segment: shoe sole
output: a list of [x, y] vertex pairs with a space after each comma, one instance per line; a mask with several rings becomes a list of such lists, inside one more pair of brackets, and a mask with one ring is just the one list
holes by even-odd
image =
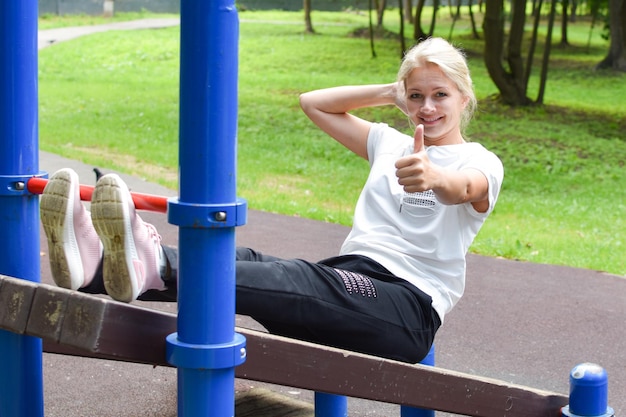
[[45, 188], [40, 201], [40, 211], [41, 221], [48, 241], [49, 259], [53, 280], [59, 287], [76, 290], [81, 287], [84, 281], [84, 274], [80, 254], [73, 227], [74, 186], [78, 179], [71, 171], [63, 170], [56, 173], [48, 182]]
[[104, 246], [103, 269], [103, 276], [105, 288], [109, 296], [116, 300], [124, 302], [130, 302], [136, 299], [138, 295], [137, 282], [133, 262], [137, 257], [131, 253], [135, 248], [130, 221], [129, 208], [127, 198], [127, 190], [123, 189], [121, 184], [113, 174], [109, 174], [98, 181], [92, 197], [91, 213], [93, 225]]

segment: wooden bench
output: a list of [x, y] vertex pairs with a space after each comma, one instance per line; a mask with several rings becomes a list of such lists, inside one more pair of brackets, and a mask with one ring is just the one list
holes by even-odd
[[[409, 364], [300, 341], [237, 327], [237, 332], [245, 336], [247, 341], [247, 361], [236, 368], [236, 376], [240, 378], [317, 391], [471, 416], [490, 417], [557, 417], [569, 400], [567, 396], [483, 377], [427, 366]], [[165, 359], [165, 337], [176, 331], [176, 315], [46, 285], [0, 275], [0, 328], [14, 332], [42, 338], [45, 352], [166, 366], [171, 366]]]

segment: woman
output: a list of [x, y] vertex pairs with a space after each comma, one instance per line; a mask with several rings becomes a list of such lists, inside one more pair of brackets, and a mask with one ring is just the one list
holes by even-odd
[[[261, 254], [249, 248], [238, 248], [236, 266], [237, 313], [251, 316], [276, 334], [413, 363], [421, 361], [428, 352], [438, 328], [463, 293], [465, 282], [465, 255], [476, 234], [496, 203], [503, 177], [501, 160], [479, 144], [466, 142], [462, 133], [477, 105], [464, 55], [444, 40], [433, 37], [409, 50], [400, 68], [397, 83], [338, 87], [303, 93], [299, 99], [304, 112], [317, 126], [370, 164], [370, 173], [356, 205], [353, 227], [338, 256], [314, 263], [301, 260], [284, 260]], [[113, 173], [100, 178], [93, 193], [91, 217], [78, 199], [78, 177], [70, 170], [62, 170], [52, 176], [41, 200], [42, 221], [48, 240], [53, 277], [59, 286], [90, 292], [106, 292], [117, 300], [129, 302], [139, 298], [171, 300], [176, 294], [176, 253], [172, 248], [162, 247], [156, 230], [137, 215], [126, 185]], [[349, 113], [358, 108], [395, 104], [416, 127], [412, 137], [381, 123], [372, 123]]]

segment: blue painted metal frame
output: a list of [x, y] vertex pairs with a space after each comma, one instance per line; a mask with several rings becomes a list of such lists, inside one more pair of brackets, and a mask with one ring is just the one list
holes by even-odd
[[236, 197], [236, 159], [238, 52], [239, 20], [234, 0], [181, 0], [180, 68], [180, 154], [179, 159], [180, 187], [179, 198], [168, 201], [168, 222], [179, 226], [179, 307], [177, 332], [167, 337], [167, 360], [178, 368], [178, 416], [210, 415], [218, 417], [234, 415], [234, 368], [246, 359], [245, 338], [235, 333], [235, 227], [246, 223], [246, 203]]
[[348, 397], [346, 396], [319, 392], [315, 392], [314, 397], [314, 409], [316, 417], [348, 417]]
[[[25, 178], [39, 174], [38, 135], [38, 73], [37, 69], [38, 39], [38, 0], [2, 0], [0, 4], [0, 224], [2, 247], [0, 251], [0, 273], [36, 282], [40, 281], [39, 204], [38, 198], [24, 191]], [[0, 415], [4, 417], [17, 416], [42, 416], [43, 412], [42, 346], [41, 339], [0, 331], [0, 394]]]
[[[217, 417], [234, 415], [234, 367], [246, 361], [245, 338], [234, 332], [235, 308], [235, 250], [234, 227], [246, 224], [246, 202], [236, 198], [236, 145], [238, 57], [238, 15], [233, 1], [181, 0], [180, 146], [180, 198], [168, 201], [168, 220], [179, 227], [180, 267], [178, 332], [166, 337], [168, 360], [179, 368], [178, 416], [210, 415]], [[0, 0], [0, 219], [1, 241], [16, 244], [4, 245], [0, 253], [0, 273], [36, 282], [40, 282], [39, 198], [25, 190], [25, 183], [31, 176], [46, 176], [39, 171], [38, 138], [37, 0]], [[43, 416], [42, 344], [41, 339], [0, 331], [0, 416]], [[613, 410], [606, 404], [608, 379], [604, 370], [595, 365], [581, 364], [586, 370], [582, 379], [572, 373], [571, 406], [594, 404], [599, 417], [612, 416]], [[347, 397], [316, 393], [316, 415], [347, 416]], [[402, 417], [422, 417], [435, 415], [433, 411], [402, 407]], [[434, 365], [434, 346], [423, 363]], [[575, 415], [565, 406], [563, 416]]]

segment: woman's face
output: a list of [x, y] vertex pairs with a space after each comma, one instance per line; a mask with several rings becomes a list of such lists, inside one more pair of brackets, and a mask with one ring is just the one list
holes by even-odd
[[463, 96], [456, 86], [441, 70], [436, 64], [428, 64], [425, 66], [414, 69], [405, 80], [406, 94], [406, 103], [409, 116], [413, 122], [424, 126], [424, 142], [426, 146], [459, 144], [464, 142], [460, 129], [461, 114], [468, 102], [467, 98]]

